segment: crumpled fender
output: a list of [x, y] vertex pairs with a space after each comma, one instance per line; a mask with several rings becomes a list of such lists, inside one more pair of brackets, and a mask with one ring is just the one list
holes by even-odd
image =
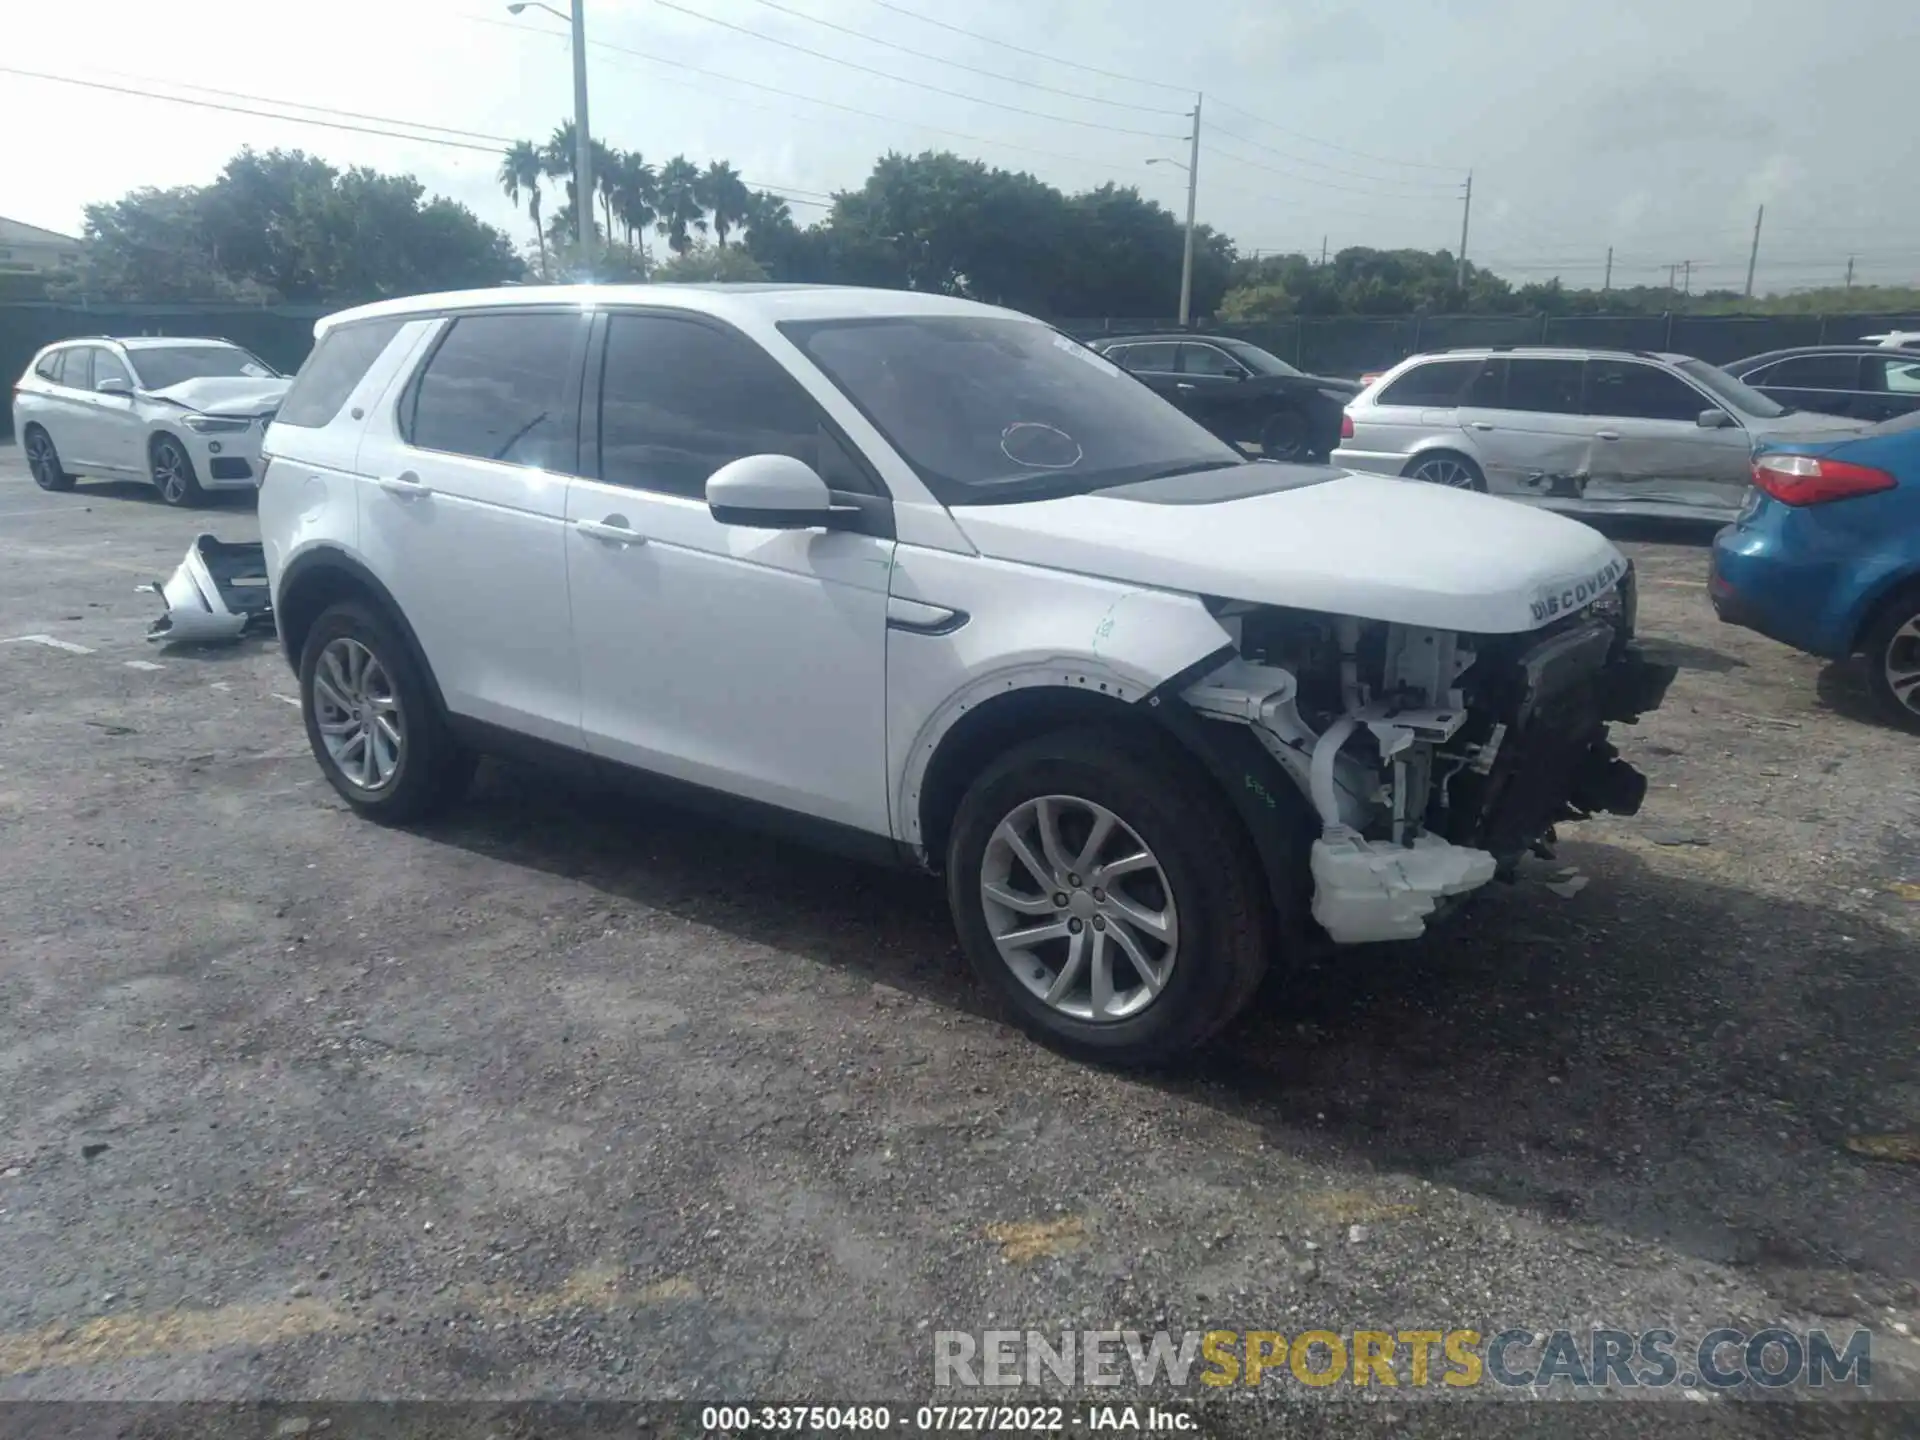
[[198, 642], [236, 640], [257, 622], [271, 622], [271, 592], [267, 585], [264, 549], [259, 543], [223, 542], [204, 532], [196, 537], [170, 579], [141, 587], [161, 597], [167, 612], [148, 627], [147, 638], [156, 643], [179, 641]]

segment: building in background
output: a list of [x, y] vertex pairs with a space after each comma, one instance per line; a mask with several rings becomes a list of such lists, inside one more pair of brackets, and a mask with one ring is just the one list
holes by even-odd
[[79, 239], [0, 216], [0, 274], [49, 275], [73, 271], [81, 260], [83, 242]]

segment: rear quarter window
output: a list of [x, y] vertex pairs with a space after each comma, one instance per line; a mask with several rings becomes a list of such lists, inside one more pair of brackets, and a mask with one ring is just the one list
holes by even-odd
[[33, 373], [41, 379], [52, 382], [57, 380], [61, 351], [50, 351], [38, 358], [33, 367]]
[[302, 365], [273, 422], [275, 427], [322, 428], [329, 425], [376, 359], [407, 322], [401, 319], [362, 322], [328, 329]]
[[1462, 393], [1480, 369], [1480, 361], [1463, 359], [1426, 362], [1415, 366], [1388, 384], [1373, 402], [1381, 405], [1444, 407], [1457, 404]]

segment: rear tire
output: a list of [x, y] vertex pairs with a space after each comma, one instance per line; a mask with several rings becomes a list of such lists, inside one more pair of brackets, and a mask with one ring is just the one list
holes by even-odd
[[65, 472], [51, 438], [43, 428], [37, 425], [31, 425], [24, 428], [22, 442], [30, 472], [39, 488], [51, 492], [62, 492], [72, 489], [76, 478], [73, 474]]
[[1485, 493], [1487, 489], [1484, 473], [1473, 460], [1454, 451], [1435, 451], [1422, 455], [1402, 472], [1403, 477], [1452, 488]]
[[163, 436], [151, 447], [152, 480], [165, 503], [180, 508], [199, 507], [206, 499], [191, 459], [181, 441], [171, 436]]
[[372, 605], [351, 599], [323, 610], [308, 632], [299, 667], [301, 708], [310, 746], [330, 784], [358, 814], [385, 824], [402, 824], [431, 816], [463, 795], [475, 768], [475, 756], [459, 744], [436, 706], [430, 684], [394, 625]]
[[[1254, 849], [1237, 819], [1200, 771], [1163, 743], [1115, 729], [1066, 730], [1017, 747], [989, 766], [968, 789], [955, 818], [947, 853], [948, 896], [963, 949], [979, 981], [1018, 1026], [1043, 1043], [1086, 1059], [1127, 1066], [1163, 1063], [1205, 1042], [1229, 1023], [1258, 989], [1273, 941], [1274, 919]], [[1095, 843], [1091, 832], [1104, 823], [1106, 840]]]
[[1263, 458], [1302, 464], [1313, 458], [1309, 424], [1306, 417], [1297, 410], [1285, 408], [1274, 411], [1263, 422], [1260, 441]]
[[1867, 659], [1870, 687], [1887, 721], [1910, 732], [1920, 733], [1920, 586], [1907, 589], [1886, 605], [1867, 633], [1863, 646]]

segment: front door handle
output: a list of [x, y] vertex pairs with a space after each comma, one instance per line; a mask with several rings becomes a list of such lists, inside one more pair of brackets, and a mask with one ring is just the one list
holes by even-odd
[[1616, 441], [1621, 438], [1619, 432], [1607, 431], [1599, 431], [1595, 433], [1595, 438], [1602, 441]]
[[1176, 389], [1183, 391], [1191, 391], [1196, 388], [1194, 384], [1190, 382], [1176, 382]]
[[1470, 422], [1470, 428], [1480, 431], [1491, 431], [1495, 428], [1491, 423], [1482, 421]]
[[573, 521], [574, 528], [583, 535], [609, 544], [626, 545], [645, 544], [646, 537], [635, 531], [620, 517], [609, 517], [607, 521], [599, 522], [584, 519]]
[[381, 489], [402, 498], [413, 499], [430, 495], [432, 491], [431, 487], [421, 481], [416, 472], [406, 471], [396, 476], [379, 478], [377, 482]]

